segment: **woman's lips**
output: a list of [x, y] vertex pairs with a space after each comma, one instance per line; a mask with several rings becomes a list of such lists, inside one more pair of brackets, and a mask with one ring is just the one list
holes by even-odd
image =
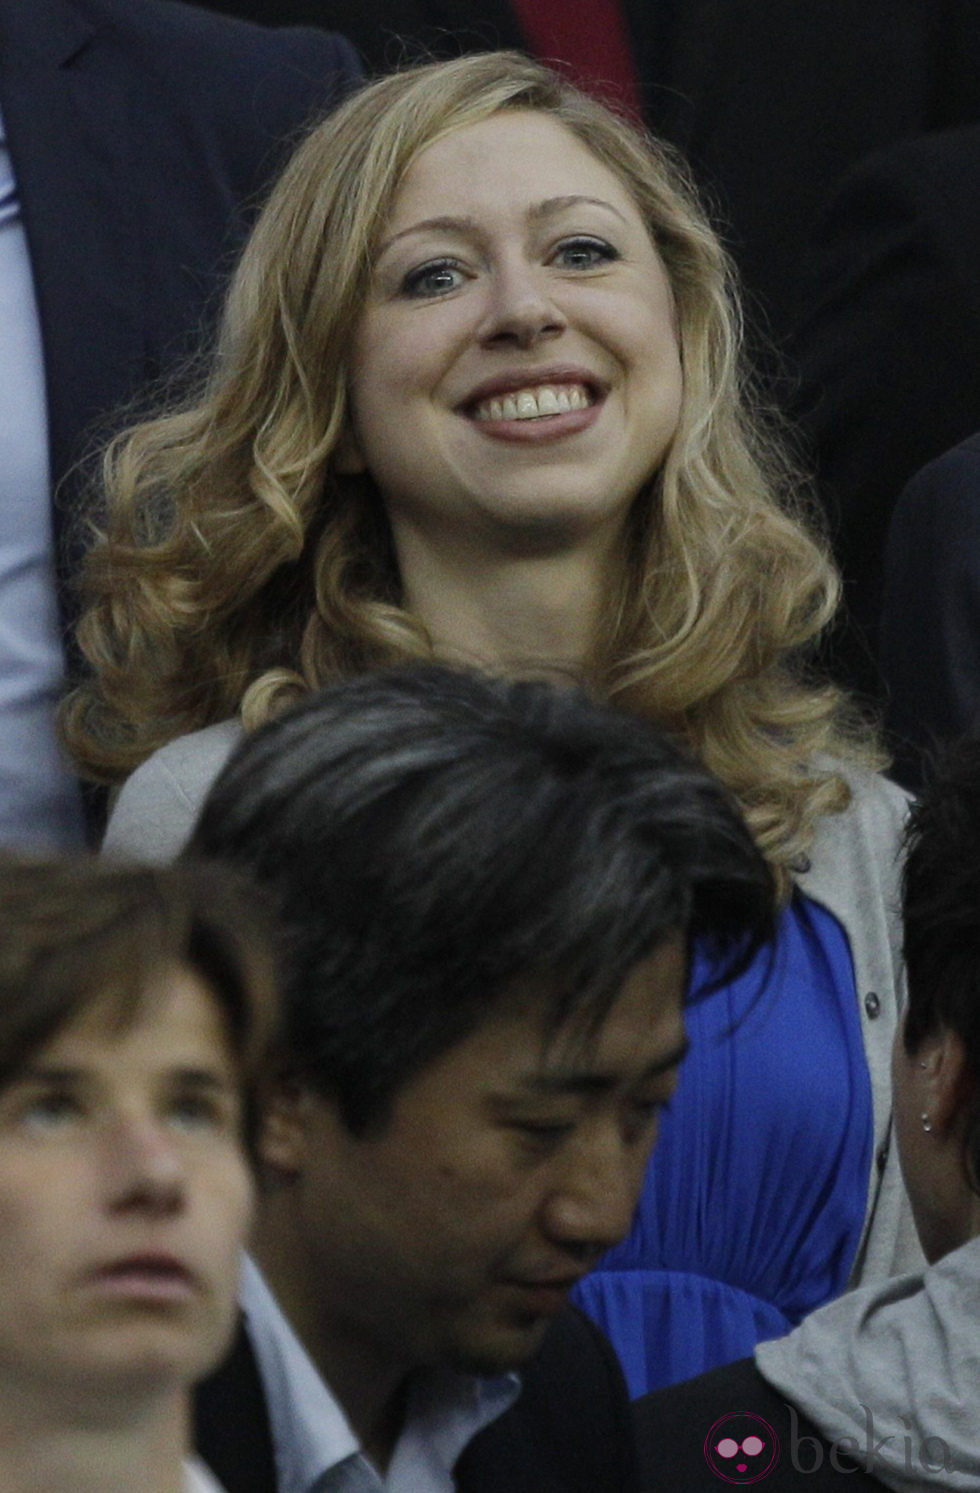
[[89, 1281], [96, 1291], [116, 1299], [149, 1302], [155, 1304], [181, 1304], [197, 1294], [198, 1284], [196, 1274], [174, 1256], [153, 1253], [135, 1255], [117, 1260], [96, 1269], [89, 1277]]

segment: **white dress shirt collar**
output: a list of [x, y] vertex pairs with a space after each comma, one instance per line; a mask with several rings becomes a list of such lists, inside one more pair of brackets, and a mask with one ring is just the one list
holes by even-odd
[[453, 1493], [453, 1465], [475, 1435], [512, 1405], [521, 1390], [517, 1373], [489, 1379], [447, 1371], [420, 1370], [410, 1388], [406, 1421], [384, 1480], [365, 1456], [344, 1412], [298, 1340], [254, 1262], [246, 1258], [243, 1269], [241, 1303], [266, 1396], [276, 1462], [278, 1493], [377, 1493]]

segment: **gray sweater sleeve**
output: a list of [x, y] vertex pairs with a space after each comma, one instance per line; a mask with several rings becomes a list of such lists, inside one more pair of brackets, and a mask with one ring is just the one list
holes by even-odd
[[207, 792], [243, 734], [238, 720], [228, 720], [172, 741], [149, 758], [125, 781], [112, 809], [102, 848], [104, 854], [151, 864], [165, 864], [175, 859], [188, 842]]

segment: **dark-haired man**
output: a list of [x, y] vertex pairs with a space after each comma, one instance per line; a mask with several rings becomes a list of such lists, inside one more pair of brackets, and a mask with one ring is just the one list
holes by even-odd
[[285, 1010], [281, 1068], [270, 1092], [260, 1149], [266, 1185], [244, 1296], [245, 1337], [200, 1404], [198, 1445], [230, 1492], [505, 1490], [509, 1493], [601, 1493], [633, 1485], [631, 1440], [624, 1390], [612, 1352], [593, 1326], [564, 1306], [569, 1289], [629, 1227], [662, 1104], [672, 1095], [685, 1045], [683, 1013], [689, 940], [706, 939], [729, 970], [770, 934], [770, 875], [724, 791], [680, 750], [639, 721], [538, 683], [507, 684], [436, 668], [363, 677], [330, 689], [244, 741], [210, 793], [190, 849], [246, 867], [272, 897], [284, 921]]

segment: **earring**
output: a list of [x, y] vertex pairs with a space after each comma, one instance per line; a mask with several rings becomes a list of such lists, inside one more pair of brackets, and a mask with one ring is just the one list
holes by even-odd
[[932, 1124], [927, 1113], [924, 1112], [921, 1116], [922, 1129], [926, 1133], [931, 1133], [933, 1128]]

